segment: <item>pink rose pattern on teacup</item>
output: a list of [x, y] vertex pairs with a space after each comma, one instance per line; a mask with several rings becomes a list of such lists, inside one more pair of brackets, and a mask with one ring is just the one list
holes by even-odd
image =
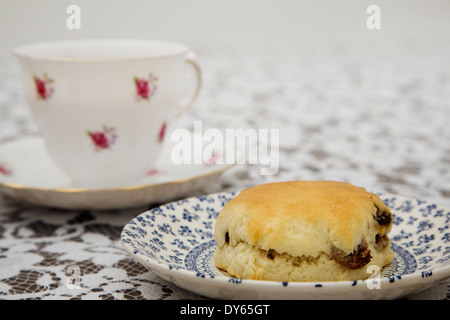
[[[136, 100], [149, 100], [155, 93], [157, 89], [156, 83], [158, 79], [151, 72], [147, 78], [141, 77], [143, 78], [134, 77], [134, 79], [136, 90]], [[54, 89], [52, 86], [54, 80], [48, 77], [46, 73], [42, 77], [38, 77], [34, 75], [33, 78], [35, 85], [37, 96], [39, 99], [46, 100], [50, 98], [54, 94]]]
[[214, 151], [210, 158], [205, 162], [205, 165], [210, 166], [215, 165], [220, 154], [216, 151]]
[[154, 176], [159, 174], [160, 173], [158, 169], [150, 169], [150, 170], [146, 172], [146, 176]]
[[110, 148], [115, 142], [117, 138], [117, 134], [115, 132], [115, 128], [111, 127], [103, 126], [102, 130], [100, 131], [87, 131], [88, 136], [90, 137], [96, 151], [99, 151]]
[[136, 99], [137, 101], [144, 100], [149, 100], [155, 93], [157, 89], [156, 81], [158, 80], [151, 72], [147, 78], [141, 77], [143, 78], [134, 77], [134, 79], [136, 90]]
[[[101, 150], [110, 148], [115, 142], [117, 138], [117, 134], [115, 132], [115, 127], [108, 127], [104, 125], [102, 130], [94, 131], [87, 131], [87, 134], [90, 138], [94, 146], [96, 151], [100, 151]], [[167, 122], [163, 122], [157, 138], [159, 143], [163, 142], [165, 135], [167, 126]]]
[[37, 95], [38, 99], [46, 100], [50, 98], [54, 92], [54, 88], [52, 86], [53, 82], [54, 83], [53, 79], [49, 78], [46, 73], [42, 78], [36, 77], [38, 76], [33, 76], [33, 78], [35, 85]]
[[167, 126], [167, 122], [163, 122], [163, 123], [158, 134], [158, 142], [161, 143], [163, 142], [166, 132]]
[[10, 169], [8, 169], [6, 165], [0, 163], [0, 174], [5, 175], [3, 176], [8, 176], [12, 173]]

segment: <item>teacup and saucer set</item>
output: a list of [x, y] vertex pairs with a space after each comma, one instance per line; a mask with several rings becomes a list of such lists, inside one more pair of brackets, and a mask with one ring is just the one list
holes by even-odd
[[[34, 204], [69, 209], [116, 209], [170, 201], [189, 194], [230, 167], [230, 165], [217, 164], [212, 161], [199, 165], [179, 165], [171, 162], [171, 149], [173, 145], [168, 137], [171, 121], [180, 112], [189, 108], [198, 95], [201, 83], [201, 70], [188, 47], [179, 43], [145, 40], [73, 40], [32, 44], [17, 48], [14, 52], [22, 65], [24, 93], [33, 116], [43, 135], [27, 137], [0, 144], [0, 191], [12, 197]], [[195, 73], [195, 88], [190, 98], [182, 103], [186, 84], [185, 74], [188, 64]]]

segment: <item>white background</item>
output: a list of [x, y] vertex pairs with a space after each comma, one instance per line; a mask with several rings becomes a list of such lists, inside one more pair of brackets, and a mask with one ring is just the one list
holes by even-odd
[[[324, 45], [335, 44], [357, 46], [387, 46], [391, 43], [401, 42], [437, 46], [441, 43], [450, 41], [450, 1], [440, 0], [392, 0], [388, 1], [344, 0], [337, 1], [311, 0], [131, 0], [124, 1], [98, 0], [41, 0], [37, 1], [23, 0], [0, 0], [0, 56], [9, 57], [12, 49], [18, 45], [41, 41], [80, 38], [144, 38], [177, 41], [186, 43], [195, 49], [211, 47], [232, 47], [243, 49], [251, 47], [270, 48], [304, 45]], [[68, 30], [66, 26], [67, 8], [71, 4], [78, 4], [81, 9], [81, 30]], [[381, 7], [381, 30], [368, 30], [366, 26], [367, 8], [371, 3]]]

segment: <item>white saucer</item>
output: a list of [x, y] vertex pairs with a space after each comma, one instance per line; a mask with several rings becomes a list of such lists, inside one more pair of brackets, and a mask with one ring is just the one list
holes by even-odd
[[7, 195], [33, 204], [68, 209], [116, 209], [139, 206], [152, 203], [162, 203], [180, 198], [188, 195], [232, 166], [215, 164], [175, 165], [170, 161], [170, 145], [166, 145], [159, 160], [154, 169], [144, 174], [141, 181], [137, 181], [133, 186], [116, 187], [96, 189], [78, 188], [72, 185], [68, 177], [53, 163], [48, 154], [42, 137], [31, 136], [0, 144], [0, 191]]

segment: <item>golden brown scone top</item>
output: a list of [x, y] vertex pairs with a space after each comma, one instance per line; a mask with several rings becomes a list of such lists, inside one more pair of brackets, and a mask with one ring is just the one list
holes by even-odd
[[392, 225], [392, 216], [390, 211], [378, 196], [368, 192], [363, 188], [354, 186], [348, 183], [329, 181], [292, 181], [263, 184], [242, 191], [225, 205], [216, 222], [215, 237], [219, 247], [227, 241], [234, 243], [242, 241], [255, 246], [264, 250], [274, 250], [280, 253], [287, 253], [294, 256], [317, 256], [322, 252], [329, 254], [335, 248], [350, 253], [356, 249], [361, 242], [373, 240], [368, 238], [378, 234], [382, 236], [388, 233]]

